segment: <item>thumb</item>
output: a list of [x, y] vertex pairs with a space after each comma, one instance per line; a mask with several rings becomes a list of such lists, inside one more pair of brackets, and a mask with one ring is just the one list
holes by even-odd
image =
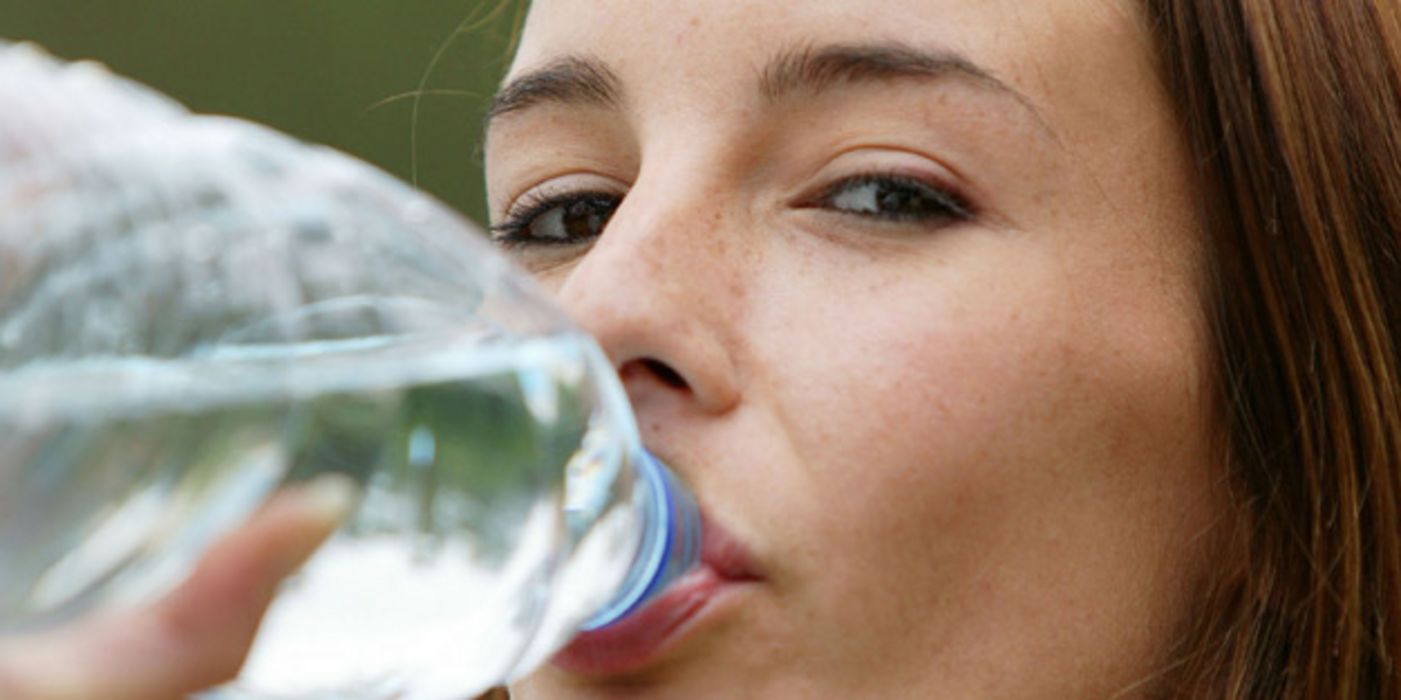
[[232, 679], [240, 668], [279, 583], [302, 565], [348, 513], [355, 499], [355, 487], [347, 477], [332, 475], [280, 491], [243, 526], [222, 538], [210, 549], [185, 582], [160, 601], [140, 610], [101, 615], [57, 630], [0, 644], [0, 696], [25, 700], [173, 700]]

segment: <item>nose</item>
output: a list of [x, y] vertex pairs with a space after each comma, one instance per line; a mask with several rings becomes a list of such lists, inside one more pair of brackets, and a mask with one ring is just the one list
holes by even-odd
[[702, 196], [682, 197], [670, 193], [696, 189], [694, 183], [648, 186], [640, 178], [589, 251], [570, 269], [558, 290], [560, 302], [580, 326], [598, 341], [618, 372], [640, 416], [660, 402], [716, 415], [731, 410], [740, 400], [737, 375], [735, 322], [742, 314], [743, 269], [722, 206]]

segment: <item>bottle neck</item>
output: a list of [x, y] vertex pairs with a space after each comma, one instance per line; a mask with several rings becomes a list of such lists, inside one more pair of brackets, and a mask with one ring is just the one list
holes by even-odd
[[632, 456], [642, 520], [641, 542], [632, 564], [617, 594], [581, 626], [583, 631], [595, 630], [613, 624], [640, 608], [700, 562], [702, 527], [699, 509], [693, 496], [666, 466], [650, 455], [640, 450]]

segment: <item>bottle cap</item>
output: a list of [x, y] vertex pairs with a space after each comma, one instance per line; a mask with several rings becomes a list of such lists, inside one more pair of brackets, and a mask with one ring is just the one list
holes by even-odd
[[644, 506], [644, 518], [642, 542], [633, 564], [617, 596], [583, 624], [582, 631], [596, 630], [614, 623], [640, 608], [697, 564], [701, 554], [701, 518], [695, 499], [666, 466], [649, 454], [636, 461]]

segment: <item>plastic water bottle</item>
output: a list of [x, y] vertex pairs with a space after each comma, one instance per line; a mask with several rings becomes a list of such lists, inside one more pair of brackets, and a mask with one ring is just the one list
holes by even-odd
[[31, 46], [0, 44], [0, 627], [15, 633], [102, 606], [146, 601], [180, 581], [213, 538], [235, 526], [279, 487], [335, 471], [349, 476], [361, 487], [358, 509], [273, 604], [242, 679], [224, 696], [459, 698], [532, 669], [578, 631], [617, 621], [698, 560], [700, 519], [693, 498], [640, 445], [623, 390], [602, 353], [463, 221], [391, 177], [327, 149], [310, 147], [242, 121], [201, 116], [92, 64], [61, 64]]

